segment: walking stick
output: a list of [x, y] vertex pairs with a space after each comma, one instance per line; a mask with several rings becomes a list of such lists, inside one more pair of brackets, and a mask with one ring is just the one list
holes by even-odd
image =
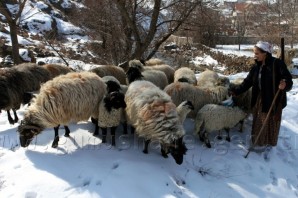
[[275, 95], [269, 110], [267, 114], [263, 124], [259, 132], [259, 133], [254, 142], [249, 148], [247, 154], [243, 157], [246, 158], [247, 158], [250, 152], [255, 145], [256, 141], [257, 142], [260, 137], [260, 136], [262, 133], [268, 120], [274, 105], [276, 101], [277, 97], [279, 94], [281, 90], [282, 89], [278, 89], [277, 93]]

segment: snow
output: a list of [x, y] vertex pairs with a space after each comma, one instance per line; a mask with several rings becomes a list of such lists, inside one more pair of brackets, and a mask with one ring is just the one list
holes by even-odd
[[253, 45], [240, 45], [240, 51], [239, 49], [239, 45], [217, 45], [214, 51], [218, 51], [223, 53], [226, 54], [231, 54], [239, 56], [243, 56], [252, 57], [254, 56], [253, 49]]
[[[297, 170], [298, 162], [297, 128], [298, 80], [294, 79], [293, 89], [288, 94], [288, 106], [284, 109], [283, 114], [278, 145], [272, 149], [269, 161], [264, 160], [262, 154], [251, 152], [248, 158], [244, 158], [248, 146], [250, 130], [252, 122], [251, 116], [245, 120], [245, 130], [242, 134], [238, 132], [238, 125], [231, 130], [231, 142], [220, 141], [215, 138], [215, 134], [211, 134], [212, 148], [208, 149], [193, 135], [194, 123], [192, 119], [187, 118], [184, 124], [187, 134], [184, 139], [189, 149], [182, 165], [177, 165], [171, 155], [166, 159], [161, 156], [157, 142], [152, 142], [147, 155], [142, 153], [143, 140], [135, 135], [124, 136], [122, 126], [118, 127], [116, 135], [116, 147], [112, 147], [108, 144], [102, 144], [100, 137], [91, 136], [95, 126], [89, 121], [69, 124], [71, 132], [69, 139], [61, 135], [64, 133], [63, 127], [60, 128], [60, 139], [58, 149], [51, 148], [54, 134], [53, 129], [46, 129], [26, 148], [19, 147], [17, 128], [18, 124], [12, 125], [8, 124], [6, 112], [1, 111], [0, 120], [0, 197], [298, 197], [298, 174]], [[245, 72], [229, 76], [231, 80], [240, 77], [244, 77], [248, 74]], [[17, 113], [22, 118], [27, 106], [23, 106]]]
[[214, 59], [209, 55], [204, 54], [204, 56], [202, 57], [195, 57], [194, 60], [191, 61], [196, 65], [199, 64], [214, 65], [217, 65], [218, 63], [219, 62]]

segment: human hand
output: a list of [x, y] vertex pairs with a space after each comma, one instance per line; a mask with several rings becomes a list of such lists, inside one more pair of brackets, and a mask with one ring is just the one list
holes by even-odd
[[286, 86], [286, 82], [285, 79], [283, 79], [280, 81], [279, 88], [280, 90], [284, 90]]

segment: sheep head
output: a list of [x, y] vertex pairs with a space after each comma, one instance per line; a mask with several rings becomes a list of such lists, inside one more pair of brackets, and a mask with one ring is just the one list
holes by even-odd
[[109, 113], [112, 109], [113, 108], [117, 109], [122, 108], [126, 108], [126, 104], [124, 99], [125, 97], [123, 93], [116, 91], [114, 92], [112, 92], [106, 95], [104, 99], [105, 107], [108, 111]]
[[120, 86], [117, 82], [111, 80], [106, 82], [107, 88], [107, 92], [110, 93], [116, 91], [120, 91], [121, 87]]
[[36, 125], [30, 124], [27, 123], [23, 120], [19, 126], [18, 129], [20, 139], [20, 143], [22, 147], [27, 147], [31, 142], [35, 136], [39, 134], [42, 130], [42, 128], [41, 127]]
[[134, 81], [137, 80], [141, 80], [143, 77], [143, 75], [142, 75], [140, 70], [139, 69], [134, 67], [130, 67], [126, 73], [128, 81], [129, 84]]
[[168, 151], [172, 156], [175, 160], [175, 162], [179, 165], [181, 165], [183, 162], [183, 155], [185, 155], [187, 151], [187, 147], [186, 147], [184, 142], [183, 141], [183, 137], [180, 137], [180, 138], [176, 140], [171, 144], [169, 144], [167, 149]]

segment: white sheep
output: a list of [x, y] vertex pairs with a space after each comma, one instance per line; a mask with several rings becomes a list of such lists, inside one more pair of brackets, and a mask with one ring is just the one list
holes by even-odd
[[229, 78], [224, 76], [220, 76], [219, 74], [214, 71], [207, 69], [204, 72], [200, 73], [197, 79], [197, 86], [201, 87], [202, 88], [207, 88], [211, 87], [220, 86], [228, 87], [230, 83]]
[[186, 83], [176, 82], [178, 83], [172, 83], [165, 87], [164, 91], [169, 95], [170, 95], [173, 102], [177, 105], [179, 105], [182, 101], [186, 100], [191, 101], [194, 107], [194, 111], [191, 112], [187, 115], [192, 118], [195, 118], [196, 114], [204, 105], [212, 103], [213, 104], [218, 104], [222, 101], [228, 98], [228, 88], [226, 87], [220, 86], [214, 87], [207, 89], [208, 88], [203, 89], [197, 86], [194, 86], [190, 84]]
[[61, 124], [67, 125], [71, 122], [76, 122], [86, 120], [88, 120], [90, 116], [97, 118], [99, 114], [99, 105], [106, 93], [106, 85], [97, 75], [91, 72], [86, 72], [76, 73], [72, 72], [65, 75], [58, 76], [42, 85], [40, 92], [33, 101], [25, 113], [24, 118], [18, 128], [21, 146], [24, 147], [28, 146], [33, 138], [40, 133], [46, 128], [50, 128], [55, 127], [55, 138], [51, 147], [57, 147], [59, 139], [57, 126]]
[[183, 156], [187, 150], [182, 140], [185, 133], [177, 111], [176, 106], [172, 101], [169, 95], [167, 94], [152, 83], [147, 81], [134, 81], [129, 86], [125, 96], [127, 118], [129, 123], [136, 129], [136, 133], [141, 137], [145, 138], [146, 141], [143, 153], [148, 153], [148, 147], [150, 140], [158, 140], [162, 146], [162, 155], [167, 158], [167, 152], [170, 152], [174, 158], [177, 164], [181, 164], [183, 161]]
[[[204, 141], [207, 147], [210, 148], [211, 146], [208, 136], [210, 132], [225, 129], [227, 133], [226, 141], [230, 141], [229, 130], [237, 124], [247, 116], [247, 114], [242, 110], [238, 107], [231, 107], [220, 105], [212, 104], [208, 104], [204, 106], [199, 110], [195, 119], [195, 131], [199, 136], [201, 141]], [[221, 138], [221, 135], [217, 137]]]
[[142, 67], [134, 66], [132, 67], [130, 67], [126, 73], [128, 82], [128, 84], [136, 80], [146, 80], [151, 82], [160, 88], [163, 89], [168, 85], [168, 81], [166, 76], [163, 72], [155, 70], [146, 70], [142, 72]]
[[197, 85], [197, 81], [194, 71], [193, 72], [190, 68], [186, 67], [182, 67], [178, 69], [177, 69], [174, 74], [174, 82], [188, 82], [190, 84]]

